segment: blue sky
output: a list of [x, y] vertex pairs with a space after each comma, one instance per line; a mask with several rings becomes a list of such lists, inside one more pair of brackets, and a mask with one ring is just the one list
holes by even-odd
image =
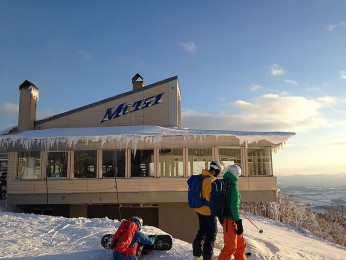
[[38, 119], [66, 111], [132, 90], [131, 79], [137, 72], [142, 75], [147, 85], [177, 75], [179, 79], [182, 96], [183, 126], [191, 128], [196, 128], [262, 131], [287, 131], [296, 133], [273, 158], [275, 175], [292, 174], [325, 174], [346, 172], [345, 152], [346, 142], [346, 0], [308, 0], [200, 1], [105, 1], [66, 1], [37, 1], [0, 0], [0, 130], [17, 124], [19, 92], [18, 87], [26, 79], [32, 82], [39, 88]]

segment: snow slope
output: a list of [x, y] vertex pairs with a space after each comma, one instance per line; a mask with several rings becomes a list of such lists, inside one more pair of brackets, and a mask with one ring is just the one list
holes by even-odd
[[[112, 260], [112, 252], [101, 248], [100, 239], [104, 233], [113, 233], [120, 222], [105, 218], [92, 219], [82, 218], [68, 218], [6, 212], [0, 206], [0, 259], [59, 259], [70, 260], [103, 259]], [[314, 237], [303, 231], [298, 231], [291, 227], [272, 220], [248, 214], [247, 216], [260, 228], [264, 230], [262, 234], [248, 221], [244, 219], [245, 238], [248, 244], [248, 251], [252, 252], [251, 259], [339, 259], [346, 259], [346, 248], [336, 245]], [[192, 259], [191, 244], [174, 238], [172, 251], [164, 252], [153, 251], [140, 259]], [[142, 231], [148, 234], [165, 233], [153, 226], [144, 226]], [[217, 238], [217, 247], [222, 248], [222, 227], [219, 227], [219, 232]]]

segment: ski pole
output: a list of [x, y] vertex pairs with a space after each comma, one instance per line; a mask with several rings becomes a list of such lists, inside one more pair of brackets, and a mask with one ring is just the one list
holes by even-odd
[[241, 211], [242, 215], [253, 225], [259, 230], [259, 233], [263, 233], [263, 229], [259, 229], [249, 218], [245, 215], [243, 211]]

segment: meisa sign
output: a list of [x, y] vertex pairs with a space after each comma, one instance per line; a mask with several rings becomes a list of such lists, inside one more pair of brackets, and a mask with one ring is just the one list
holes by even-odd
[[105, 113], [104, 117], [100, 120], [100, 124], [106, 121], [108, 121], [130, 113], [132, 113], [158, 104], [162, 102], [162, 100], [161, 99], [164, 93], [160, 93], [154, 96], [151, 96], [147, 98], [135, 101], [133, 104], [127, 103], [123, 103], [118, 106], [113, 113], [113, 107], [108, 108]]

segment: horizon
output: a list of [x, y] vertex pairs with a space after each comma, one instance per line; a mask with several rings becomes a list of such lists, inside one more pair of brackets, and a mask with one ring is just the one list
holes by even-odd
[[318, 173], [306, 174], [296, 173], [289, 175], [280, 175], [276, 177], [285, 177], [302, 176], [309, 176], [307, 177], [316, 176], [324, 175], [328, 176], [345, 175], [346, 178], [346, 174], [345, 172], [342, 172], [338, 173], [328, 173], [330, 174]]
[[273, 154], [273, 171], [275, 176], [290, 175], [300, 172], [307, 174], [333, 174], [346, 171], [346, 164], [343, 153], [346, 148], [346, 95], [344, 90], [346, 83], [346, 49], [343, 45], [346, 41], [346, 1], [313, 1], [278, 0], [243, 2], [221, 0], [218, 4], [206, 1], [138, 2], [104, 1], [100, 3], [88, 0], [71, 2], [35, 0], [30, 1], [4, 0], [0, 2], [1, 27], [0, 66], [2, 73], [0, 80], [1, 89], [5, 94], [0, 96], [0, 131], [17, 125], [19, 96], [18, 86], [27, 79], [40, 89], [40, 97], [37, 107], [37, 120], [75, 109], [131, 90], [131, 78], [138, 72], [147, 85], [178, 75], [182, 98], [182, 127], [202, 129], [245, 131], [272, 131], [295, 132], [295, 136], [289, 139], [278, 152]]

